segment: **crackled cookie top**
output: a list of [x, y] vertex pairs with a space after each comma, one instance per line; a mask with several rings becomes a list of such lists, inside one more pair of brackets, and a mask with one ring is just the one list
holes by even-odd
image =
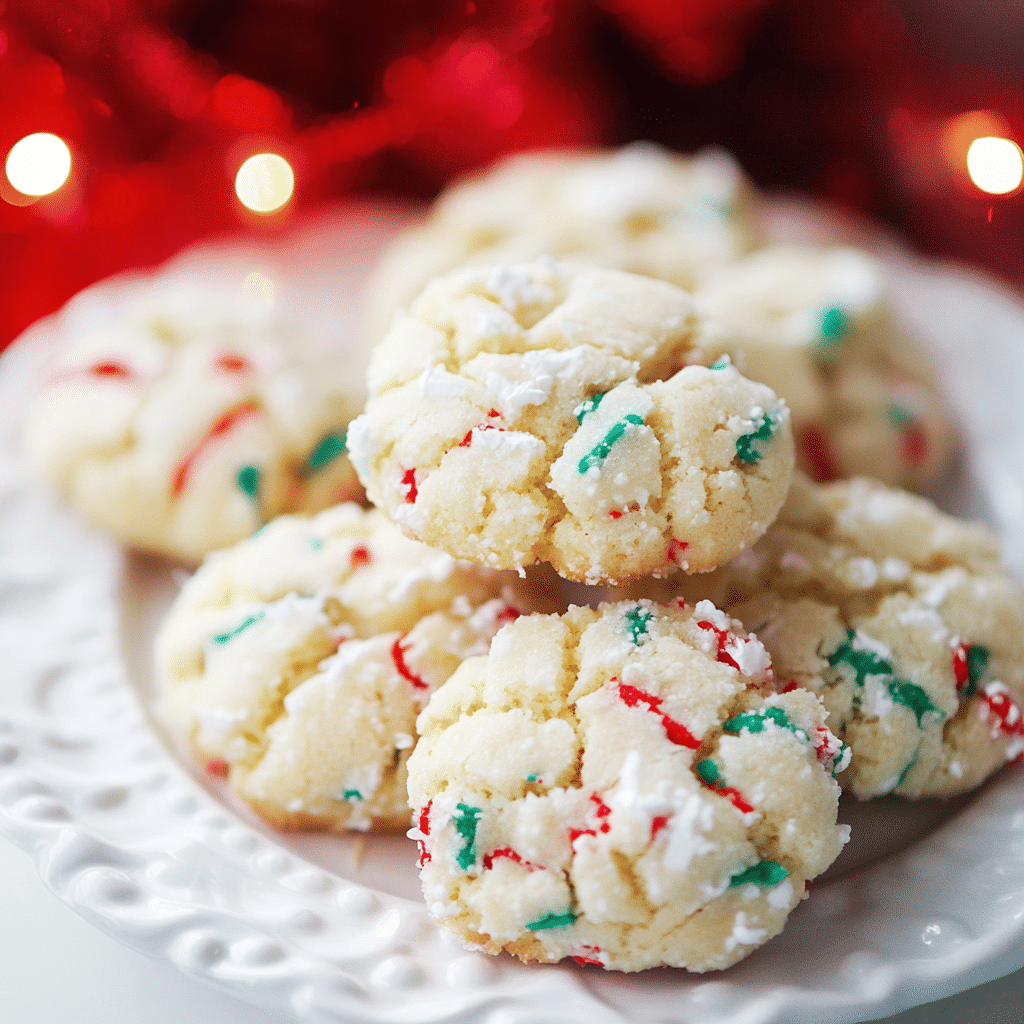
[[[840, 783], [862, 799], [891, 792], [910, 797], [951, 795], [974, 788], [999, 766], [1024, 754], [1024, 595], [1001, 566], [993, 539], [982, 529], [943, 514], [923, 499], [862, 479], [841, 484], [815, 485], [799, 477], [778, 520], [758, 544], [725, 568], [701, 578], [699, 587], [673, 587], [712, 597], [754, 630], [772, 655], [779, 683], [809, 688], [821, 696], [830, 713], [829, 726], [853, 748], [853, 758]], [[658, 584], [638, 584], [635, 592], [668, 595]]]
[[922, 347], [895, 318], [886, 295], [883, 267], [872, 255], [852, 248], [781, 244], [765, 247], [729, 266], [711, 271], [697, 295], [709, 314], [729, 327], [730, 347], [745, 375], [771, 386], [791, 407], [799, 466], [821, 481], [866, 474], [891, 484], [921, 488], [936, 480], [948, 465], [953, 444], [949, 417]]
[[74, 334], [51, 368], [31, 413], [26, 436], [29, 453], [45, 475], [86, 517], [128, 544], [191, 561], [242, 538], [281, 511], [315, 511], [362, 494], [345, 452], [345, 426], [364, 401], [363, 381], [330, 370], [334, 360], [266, 302], [231, 286], [157, 281], [136, 296], [93, 310], [87, 327]]
[[697, 971], [726, 968], [778, 933], [811, 879], [833, 862], [847, 836], [836, 823], [839, 789], [831, 773], [844, 767], [849, 752], [827, 729], [820, 700], [805, 690], [774, 694], [770, 659], [761, 643], [705, 600], [691, 607], [639, 601], [570, 609], [565, 615], [526, 615], [500, 629], [487, 656], [466, 660], [419, 716], [420, 742], [409, 763], [409, 794], [415, 817], [424, 895], [432, 915], [474, 949], [511, 952], [525, 960], [555, 961], [567, 957], [626, 972], [667, 964]]
[[407, 759], [416, 739], [415, 720], [430, 694], [467, 655], [485, 653], [489, 639], [503, 623], [539, 605], [517, 578], [458, 561], [406, 538], [378, 511], [365, 512], [350, 502], [312, 518], [281, 516], [251, 539], [212, 555], [184, 587], [165, 621], [156, 645], [162, 715], [214, 774], [226, 775], [233, 790], [277, 827], [325, 830], [408, 824], [405, 777]]
[[753, 247], [759, 234], [751, 209], [751, 189], [735, 161], [723, 150], [709, 149], [684, 157], [649, 143], [637, 143], [615, 151], [548, 152], [513, 155], [482, 174], [455, 184], [439, 197], [425, 223], [401, 236], [385, 257], [370, 288], [371, 331], [379, 338], [387, 329], [396, 310], [407, 308], [431, 278], [462, 265], [488, 265], [530, 260], [543, 255], [634, 272], [668, 280], [689, 288], [707, 268], [725, 265]]
[[769, 388], [743, 378], [726, 358], [712, 362], [718, 343], [713, 326], [695, 313], [691, 297], [671, 284], [621, 272], [541, 261], [513, 266], [463, 269], [435, 280], [375, 350], [370, 365], [370, 401], [349, 432], [349, 449], [368, 494], [412, 536], [457, 556], [512, 569], [544, 559], [569, 578], [592, 583], [618, 582], [641, 575], [707, 571], [734, 556], [763, 533], [785, 498], [793, 460], [788, 410]]

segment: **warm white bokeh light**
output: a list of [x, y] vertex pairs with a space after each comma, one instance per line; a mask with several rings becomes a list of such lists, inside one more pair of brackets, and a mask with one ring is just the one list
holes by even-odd
[[972, 142], [967, 153], [967, 165], [970, 176], [975, 185], [984, 192], [999, 195], [1014, 191], [1024, 178], [1024, 156], [1019, 146], [1009, 139], [996, 137], [981, 137]]
[[294, 173], [285, 159], [274, 153], [263, 153], [250, 157], [239, 168], [235, 181], [235, 189], [239, 199], [250, 210], [260, 213], [271, 213], [283, 207], [291, 198], [294, 187]]
[[7, 177], [11, 185], [24, 195], [41, 196], [54, 192], [64, 184], [70, 175], [71, 165], [71, 153], [66, 144], [58, 136], [48, 133], [36, 133], [23, 138], [12, 147], [7, 156], [5, 168]]
[[242, 286], [243, 292], [246, 296], [263, 304], [268, 307], [272, 307], [275, 303], [275, 282], [265, 274], [259, 271], [252, 271], [243, 279]]

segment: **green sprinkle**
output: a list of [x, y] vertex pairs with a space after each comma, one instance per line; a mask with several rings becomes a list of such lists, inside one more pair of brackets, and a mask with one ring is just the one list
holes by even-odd
[[716, 762], [711, 759], [703, 759], [695, 765], [695, 770], [704, 782], [709, 785], [713, 785], [721, 780], [721, 772]]
[[767, 720], [798, 735], [804, 736], [803, 731], [794, 726], [782, 708], [772, 706], [753, 712], [745, 712], [735, 716], [724, 723], [723, 729], [729, 732], [736, 733], [746, 730], [752, 733], [759, 733], [763, 731]]
[[212, 642], [219, 645], [225, 644], [253, 625], [260, 621], [264, 615], [262, 611], [246, 618], [231, 631], [216, 635], [212, 637]]
[[824, 311], [820, 324], [820, 332], [823, 342], [823, 347], [830, 348], [844, 338], [852, 326], [852, 318], [846, 310], [838, 306], [833, 306]]
[[343, 430], [327, 433], [314, 448], [306, 460], [301, 471], [302, 475], [313, 475], [321, 470], [337, 458], [346, 453], [346, 434]]
[[914, 683], [901, 679], [895, 678], [888, 683], [888, 688], [894, 702], [906, 707], [914, 713], [919, 727], [925, 714], [935, 714], [944, 720], [945, 714], [933, 704], [924, 689]]
[[969, 645], [966, 652], [967, 670], [968, 675], [965, 690], [966, 694], [970, 695], [976, 692], [980, 680], [987, 668], [990, 657], [989, 651], [981, 645]]
[[897, 782], [897, 786], [902, 785], [906, 778], [917, 762], [920, 751], [920, 745], [919, 745], [913, 756], [903, 770], [900, 775]]
[[526, 778], [527, 782], [533, 783], [538, 781], [538, 777], [537, 773], [530, 773]]
[[247, 465], [242, 467], [237, 474], [236, 481], [239, 488], [245, 495], [254, 501], [258, 500], [261, 477], [261, 471], [259, 467], [254, 465]]
[[847, 641], [826, 657], [829, 665], [833, 667], [843, 663], [854, 670], [857, 686], [864, 686], [867, 677], [893, 675], [893, 666], [874, 652], [867, 650], [855, 650], [853, 644], [856, 638], [856, 630], [847, 628]]
[[578, 470], [581, 475], [587, 473], [592, 467], [600, 466], [610, 453], [613, 446], [626, 432], [632, 426], [643, 426], [643, 418], [636, 414], [629, 414], [613, 425], [602, 440], [579, 462]]
[[720, 371], [726, 369], [730, 364], [729, 356], [724, 356], [708, 367], [709, 370], [716, 371]]
[[323, 548], [324, 544], [323, 540], [319, 538], [310, 538], [309, 542], [310, 546], [313, 550], [320, 550]]
[[642, 639], [648, 635], [650, 623], [655, 616], [652, 612], [638, 605], [626, 612], [624, 616], [633, 644], [639, 646]]
[[901, 427], [906, 427], [916, 422], [917, 417], [913, 410], [911, 410], [906, 407], [895, 402], [889, 402], [886, 408], [887, 415], [890, 421], [894, 426]]
[[394, 753], [393, 760], [395, 767], [399, 764], [402, 754], [402, 750], [399, 748], [395, 748]]
[[779, 884], [788, 877], [789, 873], [782, 865], [775, 861], [765, 860], [750, 868], [731, 876], [729, 883], [730, 887], [739, 886], [752, 883], [764, 887], [772, 887]]
[[364, 798], [360, 791], [356, 789], [346, 789], [343, 793], [343, 799], [347, 801], [355, 800], [363, 802]]
[[570, 911], [560, 914], [549, 914], [535, 921], [531, 922], [526, 925], [527, 929], [531, 931], [545, 930], [572, 925], [576, 920], [578, 915]]
[[753, 464], [757, 463], [762, 457], [765, 444], [772, 438], [778, 425], [778, 418], [766, 413], [762, 413], [754, 430], [738, 437], [735, 444], [738, 456], [742, 461]]
[[483, 812], [481, 808], [460, 803], [456, 805], [459, 813], [454, 817], [456, 831], [464, 838], [464, 844], [456, 859], [459, 866], [465, 871], [476, 862], [475, 842], [479, 816]]
[[596, 410], [607, 393], [607, 392], [596, 394], [593, 398], [586, 400], [574, 409], [574, 414], [578, 423], [582, 423], [586, 415]]

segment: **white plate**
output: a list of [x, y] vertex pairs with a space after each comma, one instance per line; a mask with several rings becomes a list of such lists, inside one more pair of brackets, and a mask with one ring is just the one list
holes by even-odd
[[[438, 932], [418, 900], [414, 848], [402, 836], [355, 838], [280, 835], [261, 824], [174, 750], [147, 715], [151, 690], [149, 645], [156, 622], [175, 591], [175, 570], [158, 560], [129, 556], [85, 526], [33, 481], [19, 454], [18, 433], [28, 396], [80, 300], [67, 311], [35, 326], [0, 361], [0, 832], [33, 854], [43, 880], [59, 897], [104, 931], [239, 996], [316, 1022], [523, 1024], [853, 1022], [949, 994], [972, 982], [998, 957], [1004, 971], [1024, 964], [1024, 771], [1007, 768], [973, 797], [947, 804], [889, 799], [863, 805], [843, 801], [842, 817], [854, 825], [854, 840], [777, 939], [728, 972], [700, 977], [671, 969], [626, 976], [574, 965], [541, 967], [465, 952]], [[968, 452], [939, 499], [950, 511], [986, 518], [999, 532], [1018, 578], [1024, 569], [1024, 422], [1017, 404], [1024, 375], [1024, 309], [991, 282], [964, 270], [917, 263], [884, 238], [871, 237], [890, 263], [898, 308], [935, 350]], [[257, 269], [297, 296], [325, 338], [352, 338], [359, 285], [376, 250], [407, 213], [351, 207], [304, 227], [292, 240], [260, 248], [241, 242], [202, 247], [174, 261], [175, 272], [238, 277]], [[777, 234], [792, 237], [859, 232], [806, 208], [776, 203], [772, 215]], [[139, 280], [134, 277], [98, 286], [101, 299]]]

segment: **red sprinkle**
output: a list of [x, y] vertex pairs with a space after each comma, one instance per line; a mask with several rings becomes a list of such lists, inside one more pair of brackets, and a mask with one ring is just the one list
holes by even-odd
[[209, 774], [216, 777], [226, 778], [229, 773], [229, 766], [227, 762], [220, 760], [214, 760], [207, 764], [206, 769]]
[[506, 847], [494, 850], [490, 853], [485, 855], [482, 862], [484, 870], [490, 870], [495, 859], [505, 858], [509, 859], [518, 864], [531, 871], [536, 870], [537, 866], [528, 861], [524, 860], [519, 853], [510, 847]]
[[617, 678], [613, 678], [612, 682], [617, 682], [619, 697], [630, 707], [635, 707], [642, 703], [647, 704], [652, 712], [660, 717], [668, 739], [673, 743], [691, 749], [696, 749], [700, 747], [700, 743], [686, 727], [659, 710], [664, 698], [657, 697], [628, 684], [618, 682]]
[[795, 680], [791, 680], [782, 688], [781, 693], [788, 693], [800, 688], [799, 683]]
[[[429, 815], [432, 804], [432, 798], [421, 810], [418, 816], [418, 829], [422, 837], [430, 836], [430, 826]], [[423, 866], [431, 860], [431, 854], [427, 851], [423, 838], [417, 840], [419, 848], [419, 866]]]
[[622, 517], [624, 513], [620, 510], [615, 509], [611, 509], [608, 514], [611, 518], [616, 520]]
[[801, 443], [808, 463], [815, 478], [823, 483], [839, 479], [840, 475], [839, 469], [822, 432], [816, 428], [811, 428], [804, 432]]
[[996, 729], [1005, 735], [1019, 735], [1024, 736], [1024, 719], [1018, 706], [1012, 699], [1002, 684], [991, 683], [983, 689], [979, 695], [994, 720]]
[[522, 613], [514, 607], [510, 605], [497, 614], [497, 621], [504, 622], [510, 622], [514, 621], [520, 617]]
[[504, 432], [504, 428], [496, 427], [490, 424], [484, 423], [470, 429], [457, 447], [470, 447], [474, 431], [496, 430]]
[[403, 487], [407, 488], [405, 498], [408, 503], [415, 503], [418, 493], [415, 476], [415, 468], [405, 470], [401, 483]]
[[369, 565], [371, 561], [371, 555], [369, 549], [365, 546], [360, 545], [354, 548], [350, 555], [350, 563], [353, 568]]
[[732, 787], [728, 787], [712, 786], [711, 788], [716, 792], [725, 797], [742, 813], [749, 813], [755, 810], [754, 806], [749, 803], [743, 796], [740, 791]]
[[926, 432], [918, 423], [907, 425], [902, 434], [902, 446], [905, 460], [912, 465], [919, 465], [923, 463], [927, 455], [928, 449], [928, 441]]
[[206, 434], [178, 466], [172, 479], [172, 494], [176, 496], [183, 491], [189, 474], [193, 466], [208, 446], [216, 439], [229, 432], [239, 422], [262, 411], [258, 400], [250, 398], [224, 413], [209, 429]]
[[952, 664], [957, 690], [961, 689], [967, 683], [969, 678], [968, 655], [969, 644], [965, 641], [960, 640], [952, 645]]
[[[573, 844], [578, 837], [582, 835], [591, 835], [596, 836], [599, 832], [606, 835], [610, 830], [610, 823], [602, 820], [596, 829], [591, 828], [583, 829], [570, 829], [569, 833], [570, 837], [570, 844]], [[591, 794], [589, 799], [597, 805], [596, 810], [593, 812], [597, 818], [605, 818], [611, 814], [611, 808], [607, 806], [597, 794]]]
[[659, 815], [652, 818], [651, 829], [651, 840], [653, 840], [658, 833], [667, 826], [670, 816], [668, 815]]
[[677, 539], [673, 538], [670, 542], [668, 554], [669, 559], [674, 563], [678, 565], [681, 561], [681, 555], [689, 546], [689, 542], [681, 541]]
[[500, 417], [500, 413], [495, 409], [492, 408], [488, 413], [488, 417], [495, 418]]
[[739, 665], [726, 649], [730, 643], [738, 643], [739, 639], [729, 631], [719, 628], [709, 621], [705, 620], [697, 623], [699, 628], [712, 631], [717, 636], [717, 660], [742, 672]]
[[579, 964], [605, 967], [604, 961], [600, 957], [602, 952], [599, 946], [585, 945], [580, 946], [581, 953], [577, 955], [572, 955], [571, 958]]
[[248, 372], [252, 370], [252, 364], [243, 356], [236, 354], [224, 354], [217, 359], [215, 365], [220, 368], [229, 372]]
[[428, 683], [411, 671], [405, 661], [405, 655], [407, 648], [402, 646], [402, 641], [407, 634], [403, 634], [394, 641], [391, 650], [391, 657], [398, 672], [416, 688], [421, 689], [428, 689]]
[[92, 377], [105, 378], [115, 378], [126, 381], [136, 378], [138, 374], [123, 363], [111, 361], [92, 365], [85, 368], [61, 370], [56, 371], [48, 376], [47, 384], [56, 384], [66, 381]]

